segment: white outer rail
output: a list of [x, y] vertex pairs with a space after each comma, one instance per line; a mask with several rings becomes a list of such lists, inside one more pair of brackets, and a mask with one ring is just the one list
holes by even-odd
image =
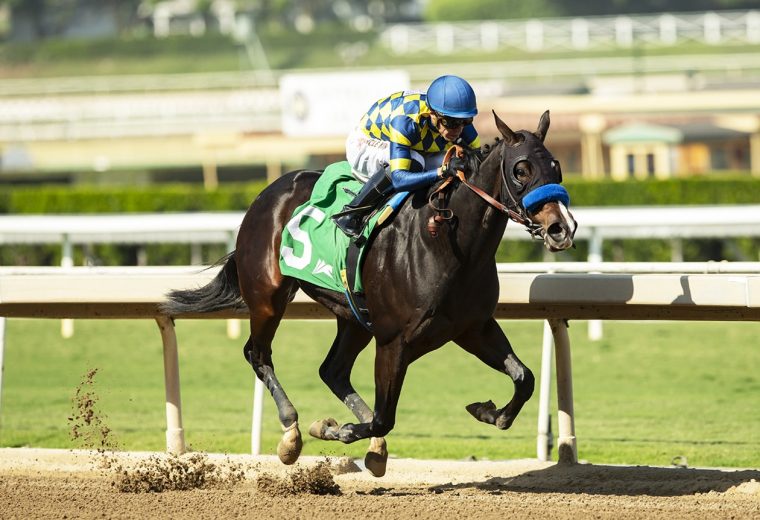
[[721, 273], [726, 274], [760, 274], [760, 262], [743, 262], [709, 261], [707, 262], [568, 262], [498, 263], [497, 268], [500, 273], [615, 273], [662, 274], [674, 273], [699, 274]]
[[[0, 215], [0, 244], [33, 243], [85, 244], [90, 243], [150, 243], [154, 242], [193, 243], [229, 243], [233, 243], [244, 214], [243, 212], [204, 212], [194, 213], [39, 215]], [[659, 206], [635, 207], [570, 207], [580, 226], [575, 237], [582, 240], [602, 240], [606, 238], [680, 238], [760, 236], [760, 204], [747, 205]], [[504, 239], [529, 239], [529, 235], [518, 225], [510, 223], [505, 232]]]
[[[500, 293], [495, 313], [496, 318], [547, 319], [554, 339], [558, 406], [558, 452], [560, 461], [577, 462], [577, 446], [575, 438], [570, 347], [567, 326], [567, 319], [611, 319], [760, 321], [760, 274], [666, 274], [594, 273], [499, 273]], [[197, 268], [75, 268], [16, 268], [0, 269], [0, 317], [67, 318], [118, 318], [155, 319], [160, 327], [163, 342], [166, 396], [167, 430], [167, 451], [178, 453], [186, 451], [182, 424], [177, 343], [172, 319], [160, 313], [157, 307], [168, 290], [201, 286], [216, 274], [215, 268], [199, 272]], [[286, 311], [286, 318], [330, 318], [332, 314], [299, 292]], [[222, 312], [213, 314], [178, 316], [174, 318], [238, 318], [246, 315], [232, 312]], [[539, 458], [547, 458], [540, 445], [547, 432], [539, 432]], [[544, 355], [541, 375], [549, 373], [543, 365], [551, 360]], [[546, 390], [542, 380], [541, 393]]]

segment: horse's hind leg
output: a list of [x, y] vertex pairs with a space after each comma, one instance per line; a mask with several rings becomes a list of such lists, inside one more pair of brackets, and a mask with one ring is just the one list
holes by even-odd
[[[353, 387], [350, 380], [351, 371], [359, 354], [368, 344], [372, 338], [371, 334], [355, 321], [338, 318], [338, 331], [335, 339], [319, 371], [322, 380], [338, 398], [344, 403], [360, 422], [367, 423], [371, 422], [373, 418], [373, 413], [371, 409]], [[372, 437], [370, 441], [370, 446], [365, 457], [365, 466], [373, 476], [379, 477], [385, 474], [388, 453], [384, 437]], [[313, 422], [309, 431], [312, 436], [322, 439], [331, 438], [337, 438], [339, 426], [335, 420], [331, 418]]]
[[467, 411], [480, 421], [495, 425], [502, 430], [510, 427], [524, 405], [532, 395], [535, 381], [532, 373], [519, 359], [515, 354], [508, 340], [495, 320], [491, 319], [485, 323], [474, 327], [456, 339], [456, 343], [495, 370], [505, 373], [510, 376], [514, 383], [515, 392], [509, 404], [498, 410], [492, 401], [471, 404], [466, 407]]
[[257, 298], [248, 302], [251, 312], [250, 326], [251, 334], [244, 347], [244, 356], [252, 366], [256, 375], [265, 385], [270, 392], [277, 407], [280, 421], [284, 431], [283, 436], [277, 448], [279, 458], [285, 464], [294, 464], [300, 455], [302, 444], [301, 432], [298, 427], [298, 415], [296, 410], [276, 377], [272, 359], [272, 341], [286, 307], [290, 289], [282, 286], [269, 298]]

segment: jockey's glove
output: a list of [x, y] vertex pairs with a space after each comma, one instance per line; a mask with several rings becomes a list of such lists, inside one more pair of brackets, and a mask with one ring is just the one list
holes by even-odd
[[464, 159], [455, 155], [450, 160], [447, 164], [442, 165], [441, 171], [441, 175], [443, 178], [456, 176], [457, 171], [465, 171], [466, 163]]

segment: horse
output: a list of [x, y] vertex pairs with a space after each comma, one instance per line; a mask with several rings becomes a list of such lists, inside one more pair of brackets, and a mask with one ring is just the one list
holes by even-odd
[[[544, 144], [550, 122], [548, 110], [541, 116], [536, 131], [513, 131], [493, 112], [501, 138], [479, 150], [463, 151], [467, 167], [446, 189], [433, 187], [415, 192], [372, 239], [361, 269], [367, 309], [372, 320], [371, 332], [353, 315], [347, 296], [282, 274], [278, 264], [282, 232], [297, 207], [307, 201], [321, 171], [295, 170], [275, 180], [254, 199], [243, 219], [234, 250], [216, 263], [222, 267], [213, 281], [197, 289], [171, 291], [162, 309], [170, 316], [248, 307], [250, 318], [250, 334], [243, 349], [244, 356], [275, 401], [283, 434], [276, 451], [284, 465], [297, 462], [303, 443], [296, 410], [276, 376], [272, 361], [272, 341], [286, 308], [299, 288], [334, 314], [337, 322], [337, 334], [319, 370], [320, 378], [357, 419], [357, 423], [338, 424], [332, 417], [313, 422], [308, 433], [316, 438], [346, 443], [371, 438], [364, 465], [375, 477], [385, 474], [388, 451], [384, 437], [394, 428], [401, 387], [410, 363], [452, 341], [493, 369], [510, 376], [514, 387], [513, 397], [500, 409], [491, 400], [469, 404], [465, 409], [478, 420], [506, 431], [534, 391], [534, 375], [520, 360], [493, 316], [499, 292], [495, 255], [509, 218], [522, 224], [553, 253], [572, 247], [576, 224], [568, 209], [567, 193], [561, 186], [561, 168]], [[370, 408], [351, 384], [350, 377], [356, 358], [374, 337], [376, 344], [374, 368], [375, 385], [374, 408]], [[553, 186], [566, 195], [534, 197], [527, 209], [523, 199]], [[431, 220], [439, 222], [440, 230], [434, 234], [428, 227]]]

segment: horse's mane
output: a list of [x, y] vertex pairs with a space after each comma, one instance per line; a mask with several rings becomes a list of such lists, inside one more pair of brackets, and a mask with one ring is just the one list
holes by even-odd
[[484, 144], [481, 148], [480, 155], [481, 153], [481, 161], [488, 157], [493, 150], [504, 140], [500, 137], [496, 137], [493, 143], [488, 144], [488, 143]]
[[463, 148], [469, 171], [473, 172], [478, 170], [481, 164], [498, 146], [503, 140], [497, 136], [493, 143], [485, 144], [479, 149], [473, 149], [465, 146]]

